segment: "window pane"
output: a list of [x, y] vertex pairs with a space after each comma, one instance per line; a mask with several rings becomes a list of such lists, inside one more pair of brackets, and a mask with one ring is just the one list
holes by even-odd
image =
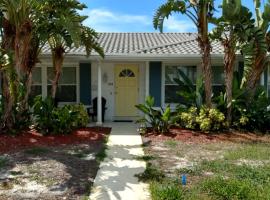
[[225, 78], [224, 73], [224, 67], [222, 66], [214, 66], [212, 67], [213, 79], [213, 84], [219, 84], [223, 85], [224, 83]]
[[[76, 86], [74, 85], [68, 86], [70, 85], [59, 85], [57, 90], [56, 97], [59, 100], [57, 101], [64, 102], [76, 102]], [[48, 94], [52, 93], [51, 92], [52, 86], [50, 85], [47, 86]]]
[[31, 88], [30, 98], [33, 98], [37, 96], [37, 95], [41, 95], [42, 93], [42, 86], [36, 85], [32, 85]]
[[175, 81], [175, 79], [178, 79], [183, 80], [183, 79], [180, 75], [179, 70], [180, 70], [192, 81], [195, 86], [196, 82], [196, 66], [166, 66], [165, 71], [165, 103], [180, 103], [184, 101], [184, 99], [180, 97], [177, 93], [178, 92], [182, 90], [183, 90], [183, 86], [179, 86]]
[[35, 67], [33, 71], [32, 77], [33, 81], [33, 84], [41, 84], [42, 83], [41, 68], [42, 67]]
[[223, 85], [213, 85], [212, 89], [213, 87], [213, 93], [214, 97], [215, 97], [219, 96], [221, 92], [224, 93], [225, 91], [225, 86]]
[[174, 79], [178, 79], [183, 80], [179, 73], [180, 69], [194, 84], [196, 81], [196, 66], [166, 66], [165, 73], [165, 84], [173, 84], [175, 83]]
[[[178, 94], [177, 93], [183, 89], [183, 86], [175, 85], [166, 85], [165, 88], [165, 103], [184, 103], [185, 99]], [[194, 87], [194, 91], [195, 93], [195, 89]]]
[[[61, 75], [60, 77], [59, 84], [76, 84], [76, 67], [64, 67], [63, 66]], [[47, 72], [47, 76], [48, 78], [47, 82], [48, 84], [52, 84], [52, 82], [54, 78], [54, 68], [52, 67], [48, 67]]]
[[76, 84], [76, 68], [74, 67], [66, 67], [62, 69], [62, 74], [60, 80], [60, 84]]
[[47, 82], [48, 84], [52, 84], [52, 82], [54, 78], [54, 68], [52, 67], [48, 67], [47, 70]]

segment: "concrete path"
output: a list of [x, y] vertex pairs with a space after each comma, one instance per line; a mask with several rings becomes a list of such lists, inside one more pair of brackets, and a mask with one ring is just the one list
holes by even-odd
[[146, 163], [142, 161], [136, 160], [135, 156], [140, 156], [145, 155], [141, 146], [142, 142], [141, 137], [136, 130], [136, 125], [129, 123], [112, 123], [105, 126], [112, 126], [112, 132], [109, 138], [107, 154], [107, 158], [102, 162], [99, 170], [95, 179], [93, 188], [92, 192], [90, 196], [90, 200], [151, 200], [150, 195], [148, 189], [148, 185], [144, 183], [138, 182], [138, 178], [133, 175], [144, 172], [146, 165]]

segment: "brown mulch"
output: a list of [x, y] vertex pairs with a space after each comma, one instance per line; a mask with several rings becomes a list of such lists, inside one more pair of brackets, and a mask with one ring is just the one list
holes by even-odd
[[207, 133], [179, 128], [172, 128], [169, 133], [159, 134], [151, 132], [149, 132], [144, 136], [147, 138], [153, 141], [153, 140], [158, 141], [170, 140], [172, 139], [184, 142], [191, 143], [196, 143], [194, 144], [202, 143], [225, 142], [223, 141], [234, 142], [245, 142], [249, 143], [266, 142], [270, 142], [270, 135], [263, 135], [247, 132], [233, 131], [229, 132]]
[[44, 136], [35, 130], [29, 130], [15, 136], [5, 135], [0, 135], [0, 153], [9, 153], [33, 147], [48, 146], [56, 146], [72, 144], [80, 144], [92, 142], [97, 142], [105, 138], [105, 136], [109, 134], [112, 128], [102, 127], [91, 127], [89, 128], [82, 128], [74, 131], [70, 134], [64, 135], [54, 135]]

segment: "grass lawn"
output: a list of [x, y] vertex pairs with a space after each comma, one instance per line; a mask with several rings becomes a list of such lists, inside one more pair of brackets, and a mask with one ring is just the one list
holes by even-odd
[[[0, 150], [4, 151], [0, 157], [0, 200], [7, 200], [42, 199], [44, 200], [77, 199], [88, 199], [89, 194], [100, 163], [105, 156], [106, 138], [111, 129], [93, 129], [89, 129], [81, 130], [71, 135], [55, 136], [40, 136], [28, 134], [15, 137], [7, 136], [3, 136], [0, 139], [3, 145]], [[32, 141], [32, 144], [27, 142], [28, 140]], [[16, 146], [16, 148], [11, 147]]]
[[[270, 199], [270, 136], [258, 136], [250, 134], [246, 135], [242, 134], [223, 134], [219, 136], [208, 135], [206, 134], [202, 136], [197, 133], [183, 133], [167, 136], [148, 135], [143, 138], [145, 143], [144, 147], [146, 155], [139, 159], [145, 159], [148, 163], [147, 170], [142, 174], [138, 175], [141, 180], [150, 182], [150, 190], [153, 200], [178, 200], [183, 199], [198, 200], [213, 200], [217, 199], [224, 200], [235, 200], [240, 199], [251, 200]], [[187, 184], [182, 187], [182, 177], [184, 174], [187, 178]]]

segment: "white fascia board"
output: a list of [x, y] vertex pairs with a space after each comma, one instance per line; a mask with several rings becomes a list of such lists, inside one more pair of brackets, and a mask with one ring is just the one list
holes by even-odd
[[[104, 59], [97, 55], [92, 55], [88, 57], [79, 53], [77, 54], [68, 54], [64, 57], [67, 58], [76, 58], [77, 60], [84, 61], [90, 61], [94, 60], [94, 61], [98, 60], [103, 61], [117, 61], [121, 60], [126, 61], [165, 61], [173, 59], [182, 59], [180, 58], [189, 59], [201, 59], [201, 55], [199, 54], [149, 54], [150, 55], [142, 54], [124, 54], [106, 55]], [[211, 54], [211, 59], [223, 59], [224, 55], [225, 54]], [[49, 54], [42, 54], [41, 57], [44, 58], [49, 58], [52, 56]], [[241, 58], [242, 56], [238, 54], [236, 58]]]

